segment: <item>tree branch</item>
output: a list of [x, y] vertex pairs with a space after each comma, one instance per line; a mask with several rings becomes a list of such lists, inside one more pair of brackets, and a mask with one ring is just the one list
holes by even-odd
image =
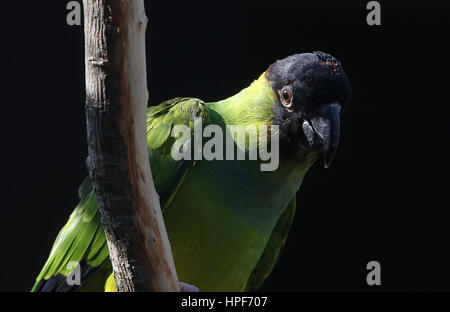
[[145, 44], [145, 32], [147, 24], [143, 0], [83, 0], [85, 21], [86, 85], [86, 112], [89, 156], [87, 162], [88, 167], [98, 201], [113, 267], [117, 291], [179, 291], [178, 282], [167, 234], [164, 225], [158, 196], [153, 183], [148, 157], [146, 127], [146, 112], [148, 99], [146, 69]]

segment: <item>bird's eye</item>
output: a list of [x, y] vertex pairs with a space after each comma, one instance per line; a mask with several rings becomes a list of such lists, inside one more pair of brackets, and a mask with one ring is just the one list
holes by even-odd
[[281, 101], [284, 106], [289, 109], [292, 109], [293, 105], [293, 97], [291, 87], [287, 86], [280, 91], [280, 95]]

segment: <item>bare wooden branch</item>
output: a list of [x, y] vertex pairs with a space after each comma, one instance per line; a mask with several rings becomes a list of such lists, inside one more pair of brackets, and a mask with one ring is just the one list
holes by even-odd
[[164, 225], [158, 196], [153, 183], [148, 157], [146, 129], [146, 112], [148, 97], [146, 73], [145, 34], [147, 23], [143, 0], [84, 0], [86, 65], [86, 109], [89, 157], [87, 163], [102, 216], [102, 222], [107, 238], [116, 284], [118, 291], [179, 291], [179, 286], [167, 234]]

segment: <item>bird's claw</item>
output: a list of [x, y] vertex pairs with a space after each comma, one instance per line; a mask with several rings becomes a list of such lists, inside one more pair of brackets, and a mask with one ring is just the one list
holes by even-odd
[[179, 282], [180, 291], [183, 292], [199, 292], [199, 288], [195, 286], [181, 282]]

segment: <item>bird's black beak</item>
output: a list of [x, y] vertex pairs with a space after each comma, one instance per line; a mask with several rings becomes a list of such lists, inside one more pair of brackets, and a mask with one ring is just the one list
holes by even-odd
[[321, 142], [323, 148], [324, 156], [324, 165], [327, 169], [331, 164], [336, 153], [340, 138], [340, 117], [341, 105], [336, 102], [332, 103], [323, 105], [316, 111], [315, 116], [311, 118], [311, 125], [318, 137]]

